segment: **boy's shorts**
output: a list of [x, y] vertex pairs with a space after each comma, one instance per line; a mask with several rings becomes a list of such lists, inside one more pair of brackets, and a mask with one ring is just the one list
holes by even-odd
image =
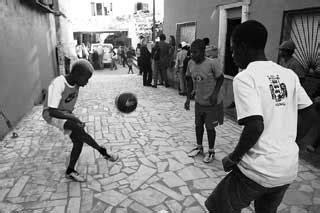
[[71, 130], [64, 129], [64, 124], [65, 124], [67, 120], [65, 119], [58, 119], [50, 116], [48, 111], [46, 110], [44, 110], [42, 114], [43, 117], [46, 122], [51, 125], [57, 128], [62, 131], [65, 135], [69, 135], [71, 134]]
[[218, 125], [222, 125], [223, 123], [224, 116], [223, 109], [223, 102], [213, 106], [203, 106], [197, 103], [195, 105], [195, 125], [197, 126], [201, 126], [205, 123], [206, 129], [212, 129], [216, 127]]

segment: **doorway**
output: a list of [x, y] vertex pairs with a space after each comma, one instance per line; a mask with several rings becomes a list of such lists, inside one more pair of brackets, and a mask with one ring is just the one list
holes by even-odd
[[224, 73], [227, 75], [234, 77], [238, 72], [238, 67], [234, 64], [232, 56], [232, 53], [230, 45], [230, 41], [231, 35], [233, 31], [237, 25], [241, 24], [241, 18], [231, 18], [233, 19], [227, 18], [227, 30], [226, 39], [225, 52], [224, 69]]

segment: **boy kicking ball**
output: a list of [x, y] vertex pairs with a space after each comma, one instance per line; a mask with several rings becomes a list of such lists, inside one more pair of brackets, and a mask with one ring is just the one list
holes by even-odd
[[209, 145], [209, 149], [203, 160], [206, 164], [212, 162], [215, 154], [214, 149], [216, 134], [215, 127], [219, 124], [223, 124], [223, 113], [222, 94], [220, 89], [224, 80], [224, 76], [217, 60], [205, 57], [205, 44], [203, 40], [197, 39], [191, 45], [191, 60], [189, 61], [186, 73], [187, 87], [187, 99], [185, 103], [185, 110], [190, 110], [190, 104], [192, 83], [195, 91], [195, 118], [197, 146], [188, 153], [188, 157], [194, 157], [203, 153], [203, 148], [202, 141], [203, 143], [204, 125], [205, 125], [207, 133]]
[[73, 145], [72, 151], [71, 151], [69, 164], [66, 173], [66, 177], [81, 182], [85, 181], [85, 178], [81, 176], [75, 169], [76, 163], [82, 151], [83, 143], [85, 143], [97, 150], [105, 159], [113, 162], [118, 160], [118, 155], [116, 154], [107, 153], [107, 149], [96, 143], [96, 141], [84, 130], [85, 124], [71, 112], [75, 109], [74, 108], [78, 95], [80, 87], [84, 87], [88, 82], [94, 70], [90, 63], [86, 60], [79, 60], [73, 64], [70, 74], [64, 76], [62, 75], [55, 78], [48, 87], [48, 93], [46, 97], [42, 114], [47, 123], [56, 127], [63, 131], [64, 133], [69, 135]]

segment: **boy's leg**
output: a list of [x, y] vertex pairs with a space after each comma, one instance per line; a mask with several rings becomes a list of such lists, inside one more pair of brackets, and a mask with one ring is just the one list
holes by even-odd
[[216, 136], [216, 133], [215, 128], [211, 128], [213, 129], [207, 129], [207, 134], [209, 146], [209, 148], [208, 152], [205, 156], [203, 160], [206, 164], [207, 163], [213, 162], [215, 153], [214, 148]]
[[82, 150], [83, 146], [83, 143], [80, 139], [79, 141], [79, 137], [77, 137], [75, 132], [73, 132], [72, 134], [71, 132], [70, 138], [73, 144], [73, 147], [71, 151], [69, 165], [68, 164], [68, 169], [74, 170], [76, 163], [78, 160]]
[[86, 133], [84, 129], [78, 126], [75, 122], [69, 120], [64, 124], [64, 128], [72, 131], [72, 134], [74, 134], [77, 136], [77, 140], [84, 142], [98, 151], [99, 151], [100, 154], [104, 156], [104, 158], [108, 159], [111, 161], [115, 161], [118, 159], [118, 155], [108, 154], [105, 148], [96, 143], [96, 142], [90, 135]]
[[241, 209], [245, 208], [250, 205], [250, 202], [258, 198], [265, 192], [266, 188], [258, 184], [251, 180], [241, 173], [237, 167], [225, 177], [222, 180], [217, 186], [205, 202], [205, 205], [209, 212], [220, 213], [240, 213]]
[[200, 108], [199, 104], [196, 103], [195, 106], [195, 126], [196, 136], [197, 146], [191, 150], [188, 154], [189, 157], [194, 157], [200, 154], [203, 154], [203, 147], [202, 142], [203, 144], [204, 125], [204, 119], [203, 114]]
[[289, 186], [289, 184], [286, 185], [269, 189], [268, 188], [268, 192], [257, 199], [254, 202], [255, 211], [258, 213], [276, 213], [277, 211], [277, 209], [281, 202], [283, 198], [285, 193]]

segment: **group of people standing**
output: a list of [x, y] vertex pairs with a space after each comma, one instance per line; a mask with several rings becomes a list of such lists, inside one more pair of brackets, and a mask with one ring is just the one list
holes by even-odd
[[138, 65], [140, 72], [143, 76], [143, 86], [151, 86], [155, 88], [159, 85], [164, 85], [165, 87], [169, 87], [168, 74], [168, 69], [172, 69], [174, 65], [174, 58], [176, 51], [176, 47], [175, 40], [174, 36], [170, 36], [169, 43], [165, 42], [166, 38], [165, 34], [159, 35], [160, 41], [156, 41], [151, 48], [151, 52], [148, 48], [146, 39], [143, 39], [142, 43], [137, 45], [137, 55]]

